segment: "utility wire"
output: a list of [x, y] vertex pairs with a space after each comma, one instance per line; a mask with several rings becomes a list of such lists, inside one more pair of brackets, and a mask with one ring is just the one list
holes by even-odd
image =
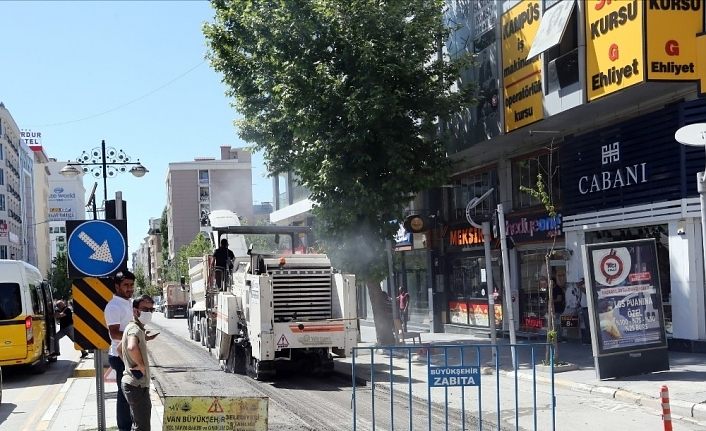
[[196, 69], [206, 62], [206, 60], [202, 60], [202, 61], [179, 75], [171, 80], [160, 86], [136, 98], [117, 106], [104, 111], [81, 118], [62, 122], [39, 125], [33, 125], [29, 128], [42, 128], [66, 125], [83, 121], [95, 118], [118, 110], [144, 99], [177, 81]]

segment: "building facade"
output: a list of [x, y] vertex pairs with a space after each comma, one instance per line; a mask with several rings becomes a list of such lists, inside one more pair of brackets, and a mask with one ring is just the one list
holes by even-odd
[[43, 275], [46, 275], [51, 267], [53, 258], [50, 237], [50, 224], [47, 220], [49, 196], [49, 171], [46, 164], [49, 160], [41, 147], [32, 149], [34, 160], [34, 175], [33, 179], [34, 185], [34, 205], [37, 219], [34, 230], [37, 248], [37, 267]]
[[166, 181], [167, 193], [167, 210], [169, 249], [169, 258], [173, 259], [180, 247], [189, 244], [201, 230], [208, 230], [208, 215], [212, 210], [223, 209], [234, 211], [245, 221], [253, 220], [251, 154], [246, 150], [222, 145], [220, 159], [210, 158], [199, 158], [189, 162], [175, 162], [169, 164]]
[[[509, 292], [517, 330], [544, 332], [547, 328], [549, 279], [566, 291], [587, 274], [584, 245], [634, 239], [654, 239], [658, 258], [660, 295], [664, 306], [665, 327], [671, 346], [686, 349], [706, 339], [704, 272], [696, 172], [704, 167], [703, 149], [681, 146], [673, 135], [683, 125], [706, 121], [706, 102], [697, 83], [701, 71], [696, 52], [697, 34], [704, 30], [704, 2], [682, 10], [665, 11], [650, 2], [630, 1], [624, 2], [515, 0], [494, 2], [448, 2], [447, 20], [454, 30], [445, 48], [448, 56], [474, 55], [477, 64], [462, 77], [478, 84], [478, 105], [449, 124], [456, 132], [448, 148], [450, 156], [459, 163], [447, 187], [426, 191], [428, 206], [417, 211], [429, 220], [426, 252], [430, 259], [434, 330], [487, 330], [489, 319], [488, 295], [493, 293], [497, 304]], [[508, 243], [508, 269], [502, 268], [495, 213], [497, 203], [503, 203]], [[491, 266], [485, 262], [482, 232], [472, 224], [488, 219], [496, 224], [491, 240]], [[541, 201], [521, 187], [537, 189], [537, 175], [542, 173], [545, 193], [551, 197], [556, 213], [551, 215]], [[508, 329], [507, 309], [496, 306], [496, 321]], [[561, 314], [571, 314], [578, 299], [567, 296]], [[624, 14], [626, 20], [619, 26], [606, 25], [615, 14]], [[480, 205], [469, 209], [469, 201], [488, 192], [488, 198]], [[568, 338], [579, 337], [576, 330], [561, 328], [561, 335]], [[504, 289], [502, 271], [509, 271], [510, 287]], [[669, 72], [669, 65], [683, 64], [679, 74]], [[676, 48], [665, 54], [665, 45]]]
[[24, 157], [19, 129], [10, 113], [4, 105], [0, 102], [0, 236], [0, 259], [14, 259], [21, 260], [25, 258], [27, 251], [24, 246], [26, 226], [22, 216], [24, 210], [21, 193], [23, 189], [24, 179], [22, 164]]

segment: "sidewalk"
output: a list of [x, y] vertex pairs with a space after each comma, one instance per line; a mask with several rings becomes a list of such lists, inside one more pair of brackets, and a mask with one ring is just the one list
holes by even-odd
[[[84, 359], [79, 357], [79, 353], [75, 351], [77, 364], [72, 377], [67, 380], [57, 397], [43, 416], [41, 429], [52, 431], [85, 431], [98, 429], [98, 420], [95, 372], [93, 353]], [[116, 413], [116, 406], [117, 386], [114, 380], [104, 383], [105, 398], [104, 405], [106, 430], [117, 430]], [[152, 409], [151, 426], [154, 431], [162, 431], [163, 405], [153, 386], [151, 390]]]
[[[673, 352], [669, 352], [670, 370], [661, 372], [610, 380], [601, 381], [596, 377], [591, 346], [574, 343], [565, 342], [559, 343], [558, 350], [560, 359], [576, 365], [577, 369], [555, 373], [555, 386], [597, 397], [613, 399], [644, 406], [661, 412], [660, 387], [665, 384], [669, 389], [672, 417], [679, 416], [706, 425], [706, 354]], [[471, 344], [489, 344], [489, 338], [480, 336], [444, 333], [421, 333], [422, 345]], [[376, 346], [375, 328], [361, 321], [361, 347]], [[425, 354], [421, 354], [421, 360], [412, 362], [412, 374], [426, 381], [427, 367]], [[351, 375], [351, 358], [337, 361], [336, 368], [337, 372]], [[509, 367], [511, 360], [501, 357], [501, 362], [506, 363], [501, 367], [500, 374], [512, 380], [515, 374]], [[547, 384], [551, 381], [548, 373], [542, 372], [537, 368], [537, 384]], [[517, 374], [519, 379], [532, 381], [532, 369], [520, 369]], [[509, 344], [508, 339], [498, 339], [498, 344]], [[538, 357], [543, 358], [544, 347]], [[524, 339], [517, 343], [526, 343]]]

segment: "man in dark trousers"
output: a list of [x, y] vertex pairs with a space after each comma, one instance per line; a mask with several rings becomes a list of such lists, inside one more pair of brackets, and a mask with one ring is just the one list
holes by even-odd
[[109, 363], [116, 373], [116, 381], [118, 388], [116, 406], [117, 423], [119, 431], [129, 431], [132, 427], [132, 419], [129, 405], [124, 395], [121, 384], [125, 366], [118, 347], [122, 340], [124, 331], [128, 324], [133, 318], [133, 311], [132, 296], [134, 292], [135, 275], [129, 271], [117, 272], [113, 278], [115, 286], [115, 292], [113, 297], [108, 303], [104, 311], [106, 323], [112, 343], [109, 350]]
[[220, 290], [223, 290], [223, 281], [228, 279], [222, 275], [233, 268], [233, 261], [235, 258], [234, 254], [228, 247], [228, 240], [224, 237], [220, 242], [220, 246], [215, 250], [213, 254], [215, 261], [215, 272], [216, 284]]
[[[74, 334], [73, 311], [65, 304], [63, 300], [60, 300], [56, 302], [55, 318], [58, 319], [60, 328], [55, 337], [56, 345], [56, 351], [59, 352], [59, 343], [60, 339], [66, 336], [73, 342], [75, 342]], [[89, 353], [85, 350], [81, 350], [81, 358], [85, 358]]]

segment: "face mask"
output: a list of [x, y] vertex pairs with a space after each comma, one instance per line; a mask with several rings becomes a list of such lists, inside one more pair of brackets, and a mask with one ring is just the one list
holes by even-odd
[[150, 323], [152, 319], [152, 312], [147, 312], [141, 311], [140, 314], [139, 319], [142, 324]]

